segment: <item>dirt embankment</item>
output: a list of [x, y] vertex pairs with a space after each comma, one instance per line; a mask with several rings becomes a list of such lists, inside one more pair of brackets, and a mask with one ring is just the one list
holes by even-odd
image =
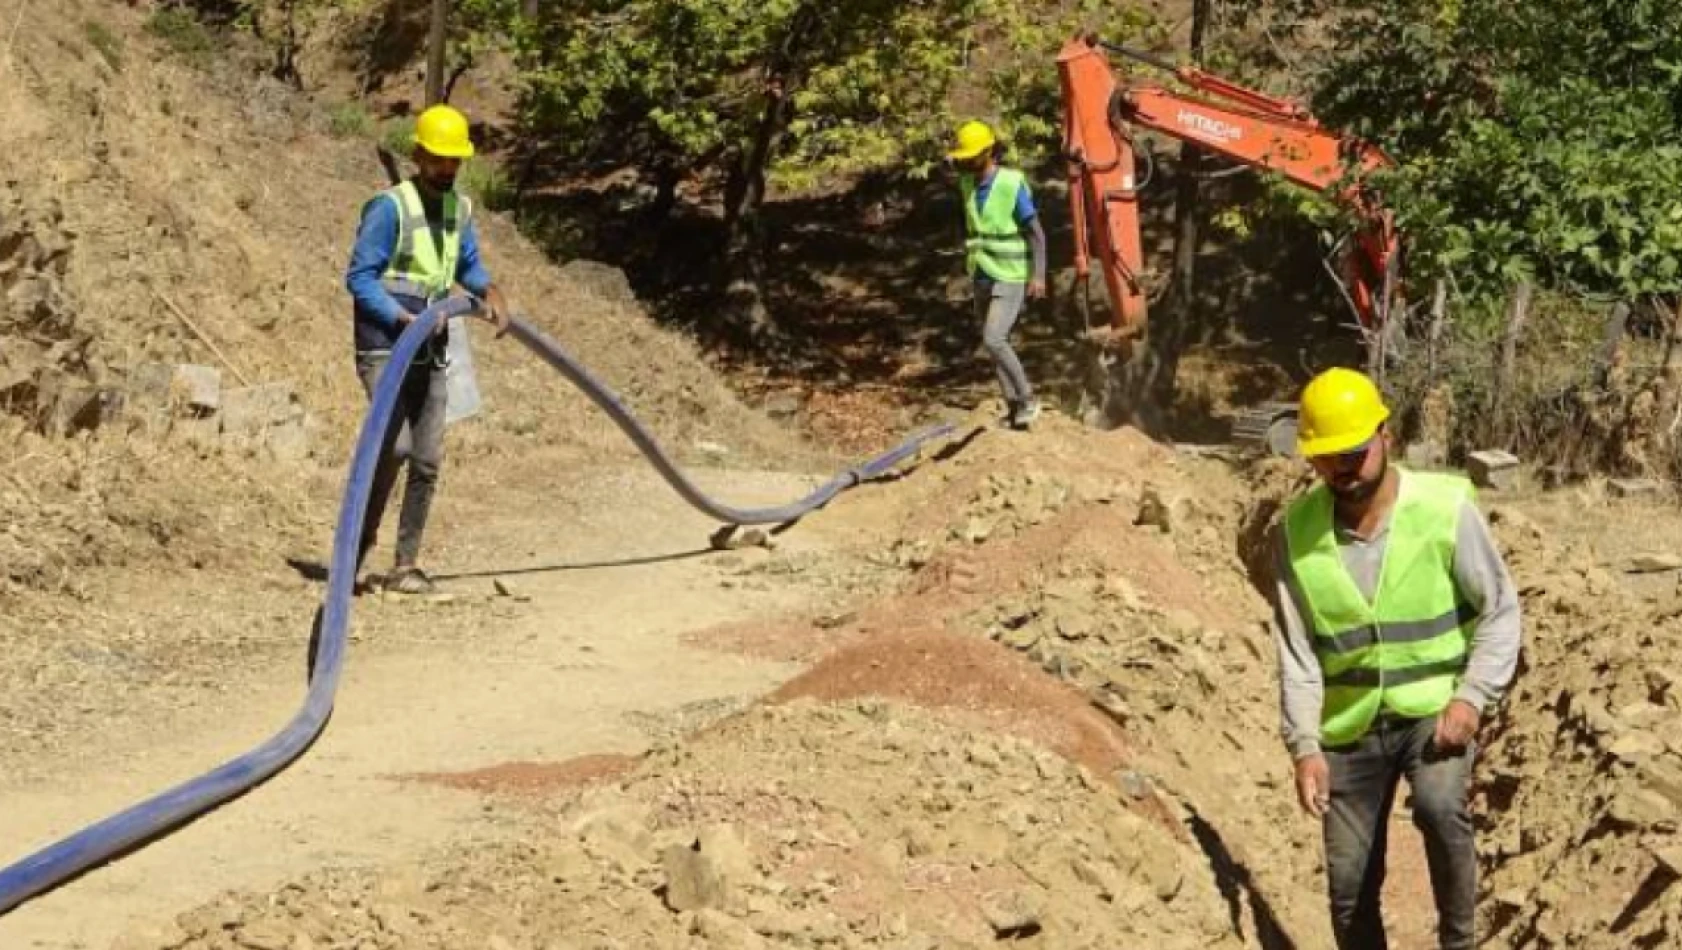
[[[0, 101], [9, 143], [0, 160], [0, 430], [0, 621], [7, 645], [0, 667], [0, 744], [23, 753], [69, 741], [102, 715], [173, 706], [187, 693], [228, 688], [230, 671], [295, 650], [319, 590], [287, 563], [320, 564], [328, 547], [347, 453], [366, 402], [354, 375], [343, 272], [360, 207], [383, 183], [370, 141], [335, 138], [322, 108], [259, 75], [234, 41], [202, 67], [187, 63], [143, 27], [146, 12], [118, 2], [71, 1], [19, 6], [17, 28], [8, 32], [8, 93]], [[559, 271], [499, 217], [482, 214], [487, 260], [513, 299], [617, 389], [673, 450], [690, 462], [747, 466], [779, 459], [797, 465], [813, 457], [785, 429], [742, 407], [687, 340], [649, 321], [615, 272], [578, 261]], [[595, 469], [627, 460], [632, 450], [600, 413], [518, 346], [477, 333], [475, 346], [487, 413], [452, 430], [432, 552], [447, 556], [463, 491], [477, 504], [526, 507], [557, 498], [589, 498]], [[236, 437], [226, 417], [239, 392], [270, 392], [288, 440]], [[219, 385], [187, 390], [169, 375], [180, 365], [201, 366]]]

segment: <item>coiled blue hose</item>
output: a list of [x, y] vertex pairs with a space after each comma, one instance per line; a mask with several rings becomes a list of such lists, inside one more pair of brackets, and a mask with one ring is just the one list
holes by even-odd
[[[197, 778], [189, 780], [46, 847], [0, 871], [0, 915], [240, 795], [274, 775], [306, 751], [327, 724], [341, 673], [361, 529], [380, 448], [405, 374], [438, 320], [466, 314], [478, 307], [472, 298], [456, 297], [442, 301], [416, 317], [399, 338], [376, 385], [354, 449], [335, 533], [326, 596], [318, 618], [318, 646], [305, 703], [285, 728], [258, 747]], [[950, 425], [924, 431], [890, 452], [840, 475], [795, 504], [747, 511], [722, 505], [705, 496], [683, 475], [617, 398], [552, 340], [522, 319], [514, 320], [510, 333], [574, 382], [613, 419], [686, 501], [709, 515], [732, 524], [763, 524], [790, 521], [823, 505], [842, 490], [883, 473], [916, 452], [924, 442], [950, 433]]]

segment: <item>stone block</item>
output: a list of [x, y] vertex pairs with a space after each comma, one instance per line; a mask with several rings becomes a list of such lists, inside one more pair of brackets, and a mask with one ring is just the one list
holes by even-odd
[[173, 367], [168, 391], [172, 404], [180, 404], [202, 414], [215, 413], [221, 406], [221, 378], [218, 370], [207, 366], [184, 364]]
[[1486, 450], [1470, 453], [1467, 458], [1467, 471], [1474, 483], [1480, 487], [1502, 490], [1509, 490], [1516, 486], [1519, 474], [1519, 459], [1510, 453], [1502, 450]]
[[1660, 489], [1660, 482], [1650, 479], [1624, 478], [1610, 479], [1607, 484], [1607, 491], [1612, 496], [1618, 498], [1650, 497], [1658, 494]]
[[236, 438], [265, 438], [267, 429], [303, 419], [303, 412], [290, 386], [282, 383], [274, 383], [228, 390], [222, 394], [221, 431], [224, 435]]

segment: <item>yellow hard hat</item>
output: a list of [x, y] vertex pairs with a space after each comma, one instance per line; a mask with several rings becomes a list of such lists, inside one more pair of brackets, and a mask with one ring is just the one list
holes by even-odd
[[474, 148], [470, 138], [468, 121], [460, 111], [445, 105], [437, 105], [424, 110], [416, 120], [415, 135], [415, 144], [432, 155], [447, 158], [467, 159], [474, 155]]
[[1370, 440], [1390, 414], [1375, 384], [1363, 373], [1343, 368], [1332, 368], [1315, 377], [1304, 389], [1301, 398], [1298, 423], [1298, 449], [1307, 458], [1341, 454], [1359, 448]]
[[956, 147], [948, 153], [948, 157], [955, 160], [967, 160], [975, 157], [996, 144], [996, 138], [990, 127], [984, 122], [971, 120], [958, 128], [956, 136]]

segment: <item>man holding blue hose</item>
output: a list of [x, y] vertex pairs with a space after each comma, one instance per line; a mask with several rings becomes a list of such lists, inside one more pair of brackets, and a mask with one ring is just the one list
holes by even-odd
[[[465, 116], [449, 106], [433, 106], [417, 117], [413, 158], [418, 174], [372, 198], [364, 208], [345, 283], [354, 300], [354, 332], [357, 372], [370, 398], [398, 337], [421, 311], [449, 295], [456, 284], [485, 301], [484, 315], [502, 334], [508, 327], [509, 307], [482, 262], [469, 199], [454, 189], [461, 163], [475, 154]], [[440, 320], [435, 333], [406, 372], [376, 468], [362, 530], [357, 572], [372, 548], [400, 466], [407, 464], [407, 479], [399, 519], [394, 570], [384, 580], [384, 589], [405, 594], [431, 594], [436, 587], [418, 563], [420, 545], [442, 464], [447, 402], [445, 346], [449, 322]]]

